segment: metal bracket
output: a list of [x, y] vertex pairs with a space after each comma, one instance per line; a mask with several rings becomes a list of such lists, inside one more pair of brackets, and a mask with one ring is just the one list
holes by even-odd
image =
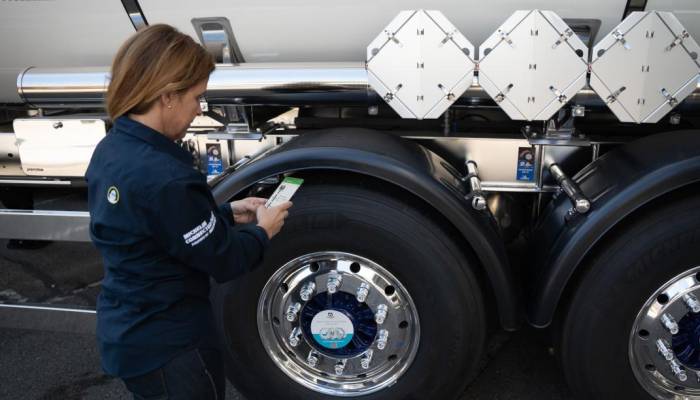
[[514, 86], [511, 82], [506, 88], [506, 89], [500, 92], [495, 96], [494, 100], [498, 103], [502, 102], [507, 94], [513, 87]]
[[440, 90], [444, 93], [448, 101], [452, 101], [455, 100], [456, 97], [454, 93], [448, 91], [443, 84], [442, 85], [441, 83], [437, 85]]
[[616, 41], [621, 43], [623, 47], [627, 50], [631, 50], [630, 46], [627, 42], [625, 38], [623, 33], [622, 33], [618, 30], [616, 30], [612, 32], [612, 36], [616, 39]]
[[553, 163], [549, 167], [550, 172], [557, 182], [562, 190], [569, 198], [573, 206], [569, 213], [571, 215], [576, 213], [585, 214], [590, 210], [591, 206], [590, 200], [584, 195], [576, 183], [567, 176], [564, 173], [557, 164]]
[[399, 83], [396, 87], [393, 92], [387, 92], [383, 98], [386, 102], [390, 102], [394, 98], [396, 94], [403, 86], [403, 84]]
[[665, 97], [667, 102], [668, 102], [671, 107], [675, 107], [678, 103], [677, 99], [670, 94], [665, 87], [661, 89], [661, 94]]
[[606, 104], [610, 104], [616, 101], [619, 95], [627, 89], [625, 88], [627, 87], [623, 86], [621, 87], [606, 98]]
[[387, 35], [389, 40], [392, 41], [400, 47], [403, 47], [403, 44], [396, 38], [395, 33], [388, 30], [384, 30], [385, 34]]
[[567, 39], [572, 36], [574, 32], [571, 29], [567, 28], [562, 34], [561, 32], [559, 39], [552, 45], [552, 49], [554, 49], [564, 42], [569, 40]]
[[199, 39], [202, 44], [215, 58], [216, 63], [235, 64], [244, 62], [244, 58], [236, 41], [229, 20], [224, 17], [213, 17], [211, 18], [195, 18], [191, 20]]
[[689, 33], [685, 30], [680, 33], [682, 34], [677, 35], [674, 40], [670, 45], [665, 48], [666, 52], [671, 50], [675, 47], [682, 44], [683, 40], [689, 37]]
[[482, 191], [480, 179], [479, 180], [477, 166], [475, 162], [470, 160], [466, 162], [466, 166], [468, 174], [464, 179], [468, 181], [471, 188], [471, 205], [475, 210], [482, 211], [486, 209], [487, 205], [485, 197]]
[[454, 30], [448, 33], [447, 34], [443, 39], [438, 46], [439, 47], [441, 47], [451, 40], [454, 34], [458, 32], [457, 28], [456, 30], [455, 28]]
[[500, 35], [501, 41], [505, 41], [508, 45], [513, 46], [513, 42], [510, 38], [508, 34], [499, 29], [497, 32]]
[[563, 94], [560, 90], [556, 89], [554, 86], [550, 85], [549, 89], [557, 96], [557, 100], [561, 103], [565, 103], [567, 100], [567, 96]]
[[137, 31], [149, 25], [137, 0], [121, 0], [122, 4], [130, 19], [134, 27]]
[[[547, 121], [544, 125], [541, 134], [529, 125], [523, 130], [523, 134], [531, 145], [564, 146], [573, 146], [586, 147], [590, 146], [590, 139], [576, 129], [574, 125], [574, 119], [578, 116], [575, 111], [577, 106], [569, 108], [560, 109], [556, 116]], [[579, 113], [583, 110], [578, 110]]]

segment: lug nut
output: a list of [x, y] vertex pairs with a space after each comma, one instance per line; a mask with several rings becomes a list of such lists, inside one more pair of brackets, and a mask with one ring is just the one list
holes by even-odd
[[700, 312], [700, 302], [694, 294], [690, 293], [683, 295], [683, 300], [686, 305], [691, 312], [696, 313]]
[[306, 359], [308, 365], [315, 368], [318, 363], [319, 359], [319, 355], [318, 354], [315, 350], [311, 350], [308, 355]]
[[336, 271], [334, 270], [329, 273], [327, 284], [327, 289], [330, 294], [332, 294], [336, 292], [340, 287], [342, 283], [342, 275], [341, 275]]
[[670, 361], [674, 359], [674, 355], [672, 350], [671, 350], [669, 345], [665, 340], [661, 339], [657, 339], [656, 344], [657, 349], [660, 354], [668, 361]]
[[377, 308], [377, 311], [375, 315], [375, 322], [380, 325], [383, 324], [385, 320], [387, 315], [388, 309], [387, 305], [383, 304], [379, 304]]
[[372, 349], [368, 349], [363, 355], [361, 358], [361, 367], [364, 369], [368, 369], [370, 365], [373, 355], [373, 351]]
[[669, 365], [676, 378], [682, 382], [685, 382], [687, 379], [687, 375], [684, 369], [681, 368], [676, 360], [670, 360]]
[[297, 317], [297, 315], [301, 308], [301, 304], [297, 302], [298, 303], [291, 304], [288, 308], [286, 312], [286, 318], [289, 322], [293, 322]]
[[673, 335], [677, 334], [679, 330], [678, 325], [672, 316], [667, 313], [664, 313], [661, 317], [661, 322], [666, 329]]
[[357, 301], [361, 303], [365, 301], [369, 292], [370, 286], [366, 282], [362, 282], [358, 288], [356, 292], [356, 295]]
[[292, 331], [289, 336], [289, 342], [292, 347], [296, 347], [300, 342], [300, 339], [302, 332], [300, 327], [295, 327]]
[[347, 362], [347, 360], [346, 359], [342, 359], [335, 364], [335, 374], [338, 375], [342, 375]]
[[300, 291], [300, 298], [304, 301], [308, 301], [313, 295], [316, 287], [315, 282], [307, 282], [307, 283], [303, 285]]
[[389, 334], [388, 330], [384, 329], [383, 329], [379, 331], [377, 341], [377, 348], [380, 350], [384, 350], [386, 346], [388, 340]]

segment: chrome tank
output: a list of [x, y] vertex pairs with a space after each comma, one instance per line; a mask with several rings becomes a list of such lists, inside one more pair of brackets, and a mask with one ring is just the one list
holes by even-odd
[[552, 10], [563, 18], [597, 19], [601, 21], [601, 32], [607, 33], [622, 19], [627, 0], [502, 0], [486, 2], [482, 0], [390, 0], [375, 1], [358, 0], [293, 0], [289, 1], [269, 0], [239, 1], [234, 3], [229, 0], [204, 0], [195, 2], [164, 0], [138, 0], [150, 25], [159, 22], [168, 23], [197, 38], [191, 18], [214, 17], [224, 17], [228, 19], [245, 62], [363, 61], [366, 57], [366, 47], [400, 11], [414, 9], [440, 10], [472, 43], [478, 46], [516, 10], [527, 9]]
[[[402, 9], [438, 9], [473, 43], [477, 46], [517, 9], [539, 9], [552, 10], [565, 19], [598, 19], [601, 23], [599, 36], [608, 32], [622, 19], [627, 0], [500, 0], [486, 4], [481, 0], [403, 0], [371, 1], [339, 0], [330, 2], [322, 0], [289, 1], [267, 0], [244, 1], [216, 0], [138, 0], [147, 23], [168, 23], [199, 40], [192, 19], [219, 17], [227, 18], [244, 62], [360, 62], [364, 60], [366, 46]], [[49, 0], [45, 1], [0, 1], [0, 103], [21, 103], [17, 90], [17, 77], [25, 68], [33, 66], [45, 68], [109, 66], [118, 47], [135, 29], [121, 0]], [[647, 9], [673, 11], [694, 37], [700, 37], [700, 16], [698, 3], [694, 0], [649, 0]]]
[[0, 1], [0, 87], [0, 103], [19, 103], [20, 99], [17, 92], [17, 76], [29, 66], [56, 67], [73, 67], [110, 65], [114, 54], [122, 42], [135, 30], [120, 0], [51, 0], [49, 1]]

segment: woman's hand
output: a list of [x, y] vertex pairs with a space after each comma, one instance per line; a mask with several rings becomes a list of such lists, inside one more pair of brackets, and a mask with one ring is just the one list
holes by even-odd
[[244, 199], [232, 202], [230, 204], [235, 223], [240, 224], [252, 223], [256, 221], [256, 211], [260, 206], [264, 206], [268, 199], [262, 198], [250, 197]]
[[274, 207], [266, 208], [264, 204], [257, 209], [257, 214], [258, 226], [262, 227], [266, 231], [268, 238], [272, 239], [281, 229], [284, 224], [284, 220], [288, 215], [288, 210], [293, 204], [288, 201], [286, 202]]

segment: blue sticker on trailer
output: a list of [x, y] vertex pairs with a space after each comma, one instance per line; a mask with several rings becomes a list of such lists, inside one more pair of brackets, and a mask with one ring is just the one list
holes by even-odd
[[216, 143], [216, 144], [206, 144], [207, 156], [207, 175], [220, 175], [223, 171], [223, 165], [220, 144]]
[[520, 147], [518, 150], [518, 156], [517, 167], [516, 180], [521, 181], [525, 181], [530, 182], [534, 181], [534, 174], [535, 170], [534, 165], [534, 151], [532, 147]]

